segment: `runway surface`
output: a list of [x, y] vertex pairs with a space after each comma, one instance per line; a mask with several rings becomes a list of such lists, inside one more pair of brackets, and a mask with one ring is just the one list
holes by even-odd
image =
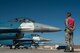
[[14, 49], [4, 48], [0, 48], [0, 53], [80, 53], [80, 51], [70, 52], [65, 52], [62, 50], [51, 50], [39, 49]]

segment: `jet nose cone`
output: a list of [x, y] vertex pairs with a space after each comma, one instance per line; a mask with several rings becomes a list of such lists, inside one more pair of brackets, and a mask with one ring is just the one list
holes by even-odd
[[44, 32], [54, 32], [61, 31], [61, 29], [59, 28], [47, 25], [39, 24], [40, 23], [35, 23], [35, 31], [41, 32], [39, 31]]
[[47, 25], [45, 26], [46, 25], [42, 26], [42, 29], [47, 32], [54, 32], [61, 31], [61, 29], [57, 27], [49, 26]]

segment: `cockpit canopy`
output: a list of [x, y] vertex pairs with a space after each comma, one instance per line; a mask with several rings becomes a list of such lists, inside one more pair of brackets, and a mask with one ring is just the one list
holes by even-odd
[[30, 23], [31, 22], [36, 22], [34, 21], [29, 18], [19, 17], [21, 18], [16, 18], [9, 21], [10, 22], [26, 22]]

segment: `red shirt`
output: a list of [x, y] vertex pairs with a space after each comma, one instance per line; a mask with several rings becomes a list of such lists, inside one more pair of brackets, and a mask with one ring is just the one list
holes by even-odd
[[66, 20], [68, 21], [68, 26], [72, 28], [74, 27], [74, 19], [70, 17]]

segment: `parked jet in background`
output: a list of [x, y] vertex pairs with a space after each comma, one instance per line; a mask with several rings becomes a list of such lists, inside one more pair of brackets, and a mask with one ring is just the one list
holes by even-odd
[[[21, 39], [17, 39], [15, 42], [11, 41], [13, 40], [1, 40], [0, 43], [2, 45], [8, 46], [12, 49], [13, 48], [19, 48], [21, 47], [19, 46], [24, 46], [26, 48], [31, 48], [29, 47], [34, 46], [36, 48], [41, 44], [43, 44], [43, 42], [46, 43], [52, 40], [44, 38], [37, 34], [29, 34], [31, 35], [26, 35], [22, 38]], [[16, 43], [15, 47], [14, 46], [14, 44], [15, 43], [16, 41]]]

